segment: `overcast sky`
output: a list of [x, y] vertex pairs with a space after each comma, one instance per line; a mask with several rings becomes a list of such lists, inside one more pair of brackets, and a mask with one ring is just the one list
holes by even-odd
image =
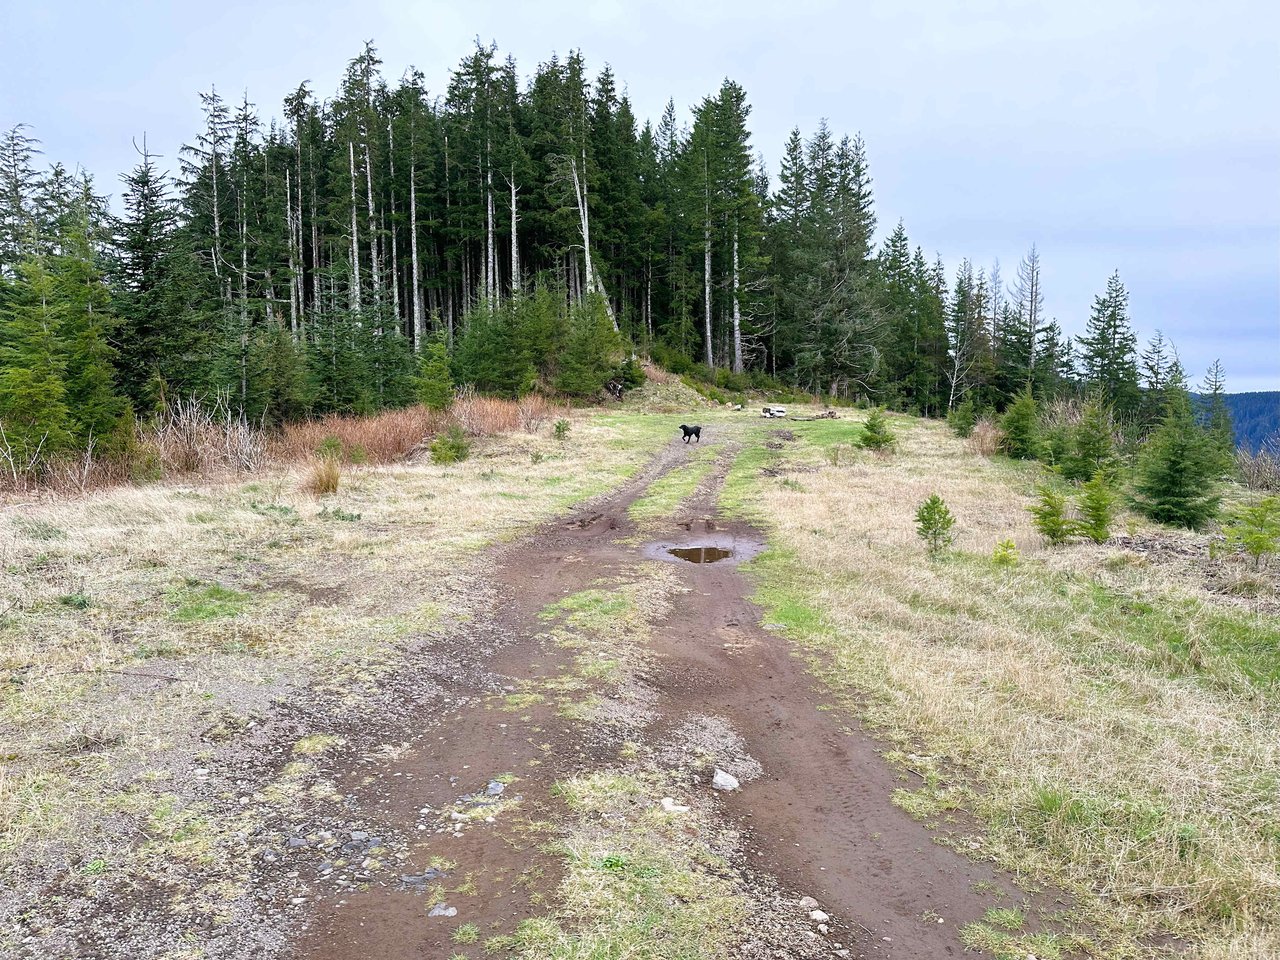
[[1273, 0], [1052, 2], [828, 2], [824, 0], [709, 2], [426, 2], [419, 0], [182, 3], [0, 0], [0, 128], [27, 122], [42, 141], [46, 159], [86, 166], [104, 190], [117, 191], [116, 176], [136, 160], [130, 139], [142, 136], [174, 168], [178, 147], [200, 128], [197, 93], [215, 85], [232, 101], [246, 89], [265, 117], [279, 116], [282, 97], [305, 79], [327, 97], [365, 38], [375, 40], [389, 81], [414, 64], [435, 93], [477, 37], [515, 56], [524, 77], [552, 53], [582, 48], [592, 72], [609, 62], [641, 116], [656, 119], [669, 96], [683, 112], [728, 76], [745, 86], [753, 107], [754, 144], [775, 170], [782, 143], [793, 124], [808, 134], [823, 116], [837, 132], [861, 132], [867, 141], [882, 236], [901, 218], [913, 243], [943, 257], [952, 273], [962, 256], [984, 266], [999, 258], [1007, 282], [1032, 242], [1042, 255], [1047, 312], [1070, 333], [1081, 333], [1093, 298], [1116, 269], [1130, 290], [1133, 322], [1144, 340], [1158, 328], [1174, 341], [1195, 382], [1214, 358], [1223, 359], [1230, 391], [1280, 389], [1280, 5]]

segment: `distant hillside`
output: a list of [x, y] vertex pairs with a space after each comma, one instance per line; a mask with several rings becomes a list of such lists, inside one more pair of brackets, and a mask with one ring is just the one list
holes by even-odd
[[1264, 441], [1280, 436], [1280, 391], [1267, 391], [1246, 393], [1226, 394], [1226, 400], [1232, 417], [1237, 445], [1250, 450], [1257, 450]]

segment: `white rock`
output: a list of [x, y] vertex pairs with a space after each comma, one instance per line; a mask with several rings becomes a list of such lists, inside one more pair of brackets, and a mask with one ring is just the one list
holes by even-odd
[[800, 909], [806, 912], [818, 909], [820, 905], [817, 900], [809, 896], [805, 896], [800, 899], [799, 904]]
[[662, 810], [667, 813], [685, 813], [689, 812], [690, 808], [676, 803], [672, 797], [663, 797], [660, 802]]
[[828, 914], [818, 908], [810, 911], [809, 915], [810, 919], [820, 924], [826, 923], [829, 919]]
[[723, 791], [733, 791], [739, 789], [740, 784], [738, 779], [732, 775], [717, 768], [714, 773], [711, 785], [715, 789]]

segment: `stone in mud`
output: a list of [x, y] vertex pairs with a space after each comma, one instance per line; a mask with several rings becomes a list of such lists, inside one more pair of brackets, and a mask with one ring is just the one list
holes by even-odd
[[801, 898], [798, 904], [801, 910], [806, 912], [819, 909], [820, 905], [817, 900], [809, 896], [806, 896]]
[[505, 785], [499, 781], [493, 780], [488, 783], [486, 790], [486, 795], [493, 797], [500, 796], [504, 791]]
[[714, 789], [729, 792], [739, 789], [740, 784], [738, 779], [732, 775], [724, 771], [717, 768], [714, 773], [711, 784]]
[[823, 911], [819, 909], [815, 909], [810, 911], [809, 915], [810, 919], [820, 924], [824, 924], [829, 920], [829, 916]]
[[438, 903], [429, 910], [428, 917], [453, 917], [457, 915], [457, 909], [446, 904], [442, 903]]
[[672, 797], [663, 797], [660, 802], [662, 810], [667, 813], [685, 813], [689, 812], [690, 808], [676, 803]]

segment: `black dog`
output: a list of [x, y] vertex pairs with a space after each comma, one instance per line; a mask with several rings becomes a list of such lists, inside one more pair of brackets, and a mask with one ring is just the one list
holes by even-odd
[[700, 444], [700, 437], [701, 425], [695, 425], [689, 426], [683, 424], [679, 426], [683, 433], [683, 441], [687, 444], [692, 436]]

